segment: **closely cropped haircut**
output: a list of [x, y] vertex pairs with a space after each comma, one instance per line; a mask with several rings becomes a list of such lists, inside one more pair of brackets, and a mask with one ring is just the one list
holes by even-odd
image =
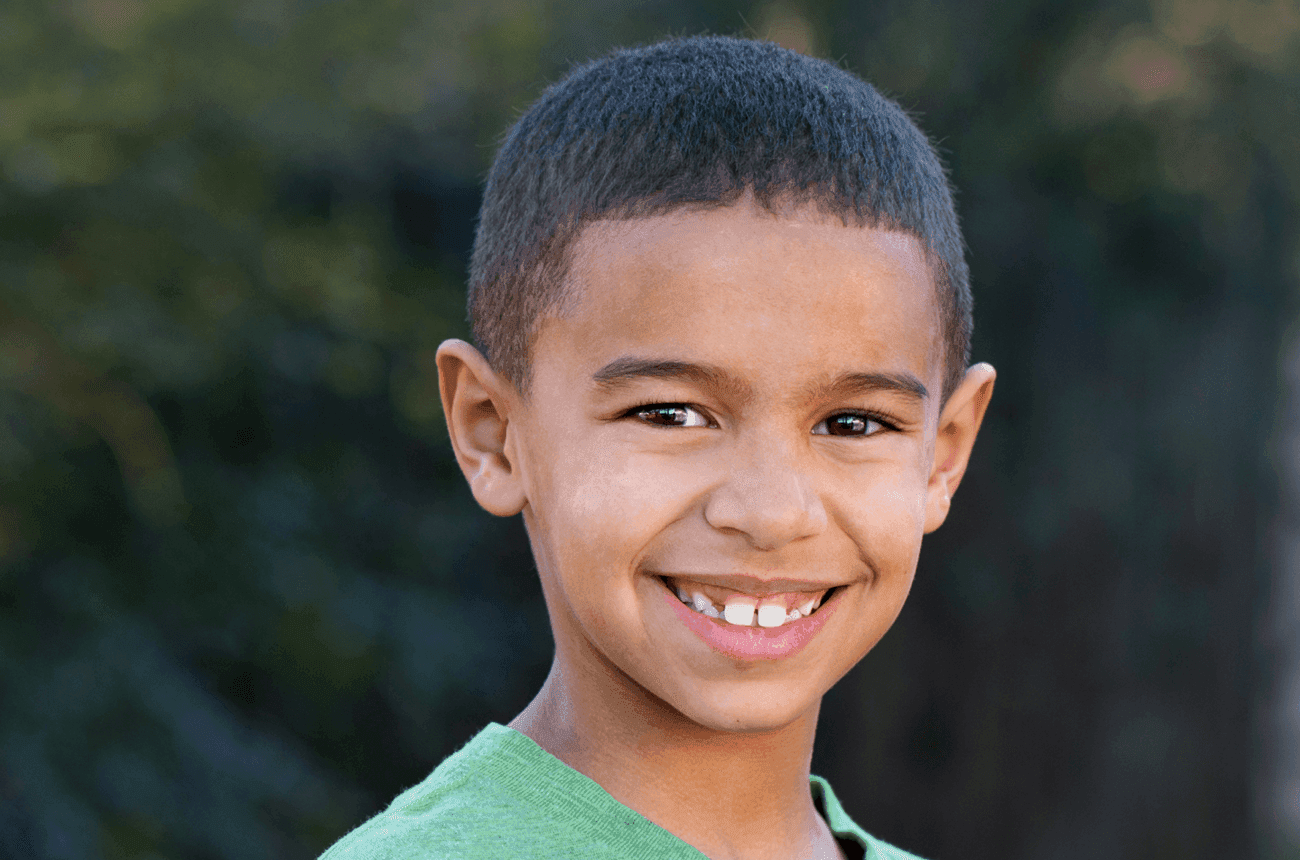
[[969, 360], [972, 303], [963, 243], [946, 173], [928, 139], [897, 104], [881, 96], [871, 85], [835, 65], [764, 42], [724, 37], [691, 37], [620, 51], [576, 68], [545, 91], [508, 132], [489, 172], [473, 250], [469, 287], [469, 314], [475, 338], [490, 364], [526, 397], [531, 377], [531, 348], [542, 318], [563, 312], [571, 246], [585, 224], [602, 219], [631, 220], [686, 208], [733, 204], [748, 191], [768, 209], [787, 202], [812, 206], [848, 225], [896, 230], [915, 235], [926, 249], [942, 323], [945, 399], [961, 379]]

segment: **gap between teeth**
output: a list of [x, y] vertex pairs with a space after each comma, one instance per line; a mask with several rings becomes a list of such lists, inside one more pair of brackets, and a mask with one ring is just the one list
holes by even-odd
[[709, 617], [725, 621], [734, 626], [773, 628], [809, 615], [819, 607], [822, 598], [810, 598], [798, 606], [785, 611], [778, 604], [768, 604], [757, 606], [744, 602], [729, 603], [720, 611], [710, 599], [700, 592], [690, 593], [685, 588], [677, 587], [677, 596], [682, 603]]

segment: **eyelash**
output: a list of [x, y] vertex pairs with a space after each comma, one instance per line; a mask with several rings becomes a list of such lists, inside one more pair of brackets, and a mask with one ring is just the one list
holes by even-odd
[[[717, 424], [703, 410], [689, 404], [673, 402], [648, 402], [629, 408], [621, 417], [639, 418], [641, 414], [659, 410], [688, 410], [702, 416], [710, 427]], [[689, 425], [658, 424], [641, 418], [643, 422], [651, 426], [669, 428], [687, 426], [693, 426]]]
[[[859, 418], [863, 421], [869, 421], [880, 428], [873, 433], [865, 433], [849, 437], [859, 439], [882, 433], [897, 433], [899, 426], [878, 412], [868, 412], [863, 409], [849, 409], [849, 411], [832, 413], [821, 421], [816, 426], [828, 425], [832, 418], [843, 416], [851, 418]], [[831, 433], [820, 433], [815, 435], [836, 435]]]
[[[640, 417], [644, 413], [656, 410], [688, 410], [701, 416], [712, 428], [717, 423], [705, 412], [697, 407], [686, 403], [672, 402], [648, 402], [631, 407], [621, 415], [625, 418], [638, 418], [648, 425], [670, 429], [698, 425], [685, 425], [657, 424]], [[874, 435], [883, 431], [898, 432], [899, 426], [885, 415], [865, 410], [846, 410], [833, 413], [817, 425], [818, 426], [840, 416], [851, 417], [874, 423], [880, 428], [874, 432], [861, 434], [849, 438], [862, 438]], [[814, 435], [835, 435], [828, 432]]]

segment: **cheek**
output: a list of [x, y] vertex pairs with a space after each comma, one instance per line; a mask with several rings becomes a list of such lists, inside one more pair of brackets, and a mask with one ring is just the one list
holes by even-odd
[[864, 553], [880, 564], [897, 559], [899, 564], [915, 557], [924, 529], [927, 496], [925, 476], [912, 469], [896, 468], [847, 477], [836, 489], [837, 508], [842, 526]]
[[585, 456], [570, 452], [565, 460], [551, 460], [557, 466], [547, 471], [547, 484], [537, 488], [546, 501], [536, 507], [547, 509], [551, 535], [564, 541], [575, 556], [606, 569], [633, 566], [640, 551], [668, 526], [687, 515], [701, 495], [705, 482], [700, 471], [660, 457], [622, 453], [615, 455], [597, 451]]

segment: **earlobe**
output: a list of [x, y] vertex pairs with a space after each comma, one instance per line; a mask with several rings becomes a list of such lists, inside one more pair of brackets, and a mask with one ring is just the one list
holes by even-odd
[[948, 399], [940, 415], [935, 443], [934, 460], [928, 484], [925, 523], [925, 533], [932, 532], [942, 524], [948, 513], [952, 497], [966, 470], [974, 443], [993, 391], [996, 374], [991, 365], [980, 363], [969, 368], [960, 384]]
[[495, 373], [479, 351], [464, 341], [453, 339], [442, 342], [437, 352], [440, 392], [450, 438], [455, 455], [476, 500], [486, 511], [498, 516], [511, 516], [521, 511], [526, 503], [522, 477], [511, 441], [510, 416], [513, 386]]

